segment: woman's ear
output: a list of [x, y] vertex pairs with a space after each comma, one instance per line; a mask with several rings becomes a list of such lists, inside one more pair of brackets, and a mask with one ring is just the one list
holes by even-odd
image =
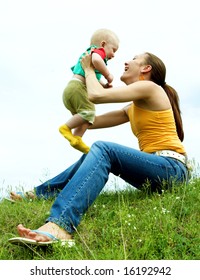
[[141, 73], [147, 73], [151, 71], [152, 70], [152, 66], [150, 65], [146, 65], [141, 69]]

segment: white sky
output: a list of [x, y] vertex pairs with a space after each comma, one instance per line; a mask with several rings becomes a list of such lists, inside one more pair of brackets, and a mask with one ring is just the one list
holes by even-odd
[[[167, 68], [167, 76], [166, 81], [177, 90], [180, 98], [185, 134], [184, 144], [189, 155], [197, 164], [200, 160], [199, 135], [200, 104], [199, 99], [200, 80], [199, 76], [200, 54], [199, 29], [200, 23], [198, 1], [192, 0], [188, 1], [170, 0], [166, 1], [156, 0], [133, 1], [129, 0], [118, 1], [108, 0], [95, 1], [44, 0], [0, 0], [0, 132], [0, 189], [4, 189], [10, 186], [14, 188], [22, 185], [26, 190], [41, 183], [40, 182], [56, 175], [80, 157], [81, 153], [72, 148], [58, 131], [58, 127], [71, 116], [62, 103], [62, 92], [72, 75], [70, 68], [76, 62], [78, 57], [89, 45], [90, 37], [95, 30], [102, 27], [111, 29], [116, 32], [120, 39], [120, 47], [114, 59], [108, 62], [108, 67], [115, 78], [113, 86], [122, 85], [119, 79], [124, 69], [124, 62], [133, 58], [134, 55], [147, 51], [154, 53], [162, 59]], [[117, 128], [89, 131], [84, 135], [84, 140], [89, 146], [98, 139], [112, 141], [138, 148], [137, 140], [132, 134], [128, 124]], [[97, 114], [121, 107], [125, 104], [105, 104], [96, 106]]]

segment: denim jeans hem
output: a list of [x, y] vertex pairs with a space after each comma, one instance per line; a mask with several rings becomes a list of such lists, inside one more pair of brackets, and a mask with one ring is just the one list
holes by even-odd
[[70, 226], [69, 227], [66, 223], [62, 222], [64, 223], [60, 222], [60, 221], [59, 219], [51, 217], [49, 217], [46, 221], [46, 222], [50, 222], [54, 223], [60, 227], [65, 230], [70, 234], [73, 234], [75, 230]]

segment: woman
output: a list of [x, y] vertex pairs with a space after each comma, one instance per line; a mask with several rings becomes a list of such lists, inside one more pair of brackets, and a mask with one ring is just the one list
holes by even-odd
[[136, 56], [130, 61], [125, 63], [125, 70], [121, 77], [126, 86], [115, 88], [104, 89], [97, 81], [91, 61], [91, 56], [87, 54], [81, 61], [86, 74], [86, 82], [89, 99], [95, 103], [132, 102], [125, 108], [96, 117], [95, 122], [91, 128], [99, 128], [115, 126], [130, 121], [132, 131], [138, 139], [140, 151], [114, 143], [102, 141], [98, 141], [93, 144], [88, 154], [84, 154], [79, 160], [59, 175], [34, 189], [37, 197], [47, 197], [57, 196], [53, 205], [47, 222], [37, 231], [33, 231], [18, 224], [18, 232], [20, 236], [9, 240], [14, 243], [25, 242], [43, 245], [60, 240], [71, 240], [73, 234], [80, 222], [83, 215], [99, 194], [106, 183], [110, 172], [120, 177], [130, 184], [139, 189], [147, 186], [152, 191], [160, 191], [164, 183], [169, 189], [174, 181], [180, 183], [187, 181], [187, 162], [186, 153], [182, 143], [184, 136], [177, 92], [165, 82], [166, 71], [165, 66], [161, 60], [153, 54], [147, 53]]

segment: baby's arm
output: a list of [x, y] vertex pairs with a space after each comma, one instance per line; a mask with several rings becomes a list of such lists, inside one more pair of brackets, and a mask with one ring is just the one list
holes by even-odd
[[113, 80], [113, 75], [111, 74], [110, 73], [105, 63], [99, 54], [95, 53], [92, 53], [92, 63], [95, 69], [99, 71], [105, 78], [108, 82], [109, 85]]

